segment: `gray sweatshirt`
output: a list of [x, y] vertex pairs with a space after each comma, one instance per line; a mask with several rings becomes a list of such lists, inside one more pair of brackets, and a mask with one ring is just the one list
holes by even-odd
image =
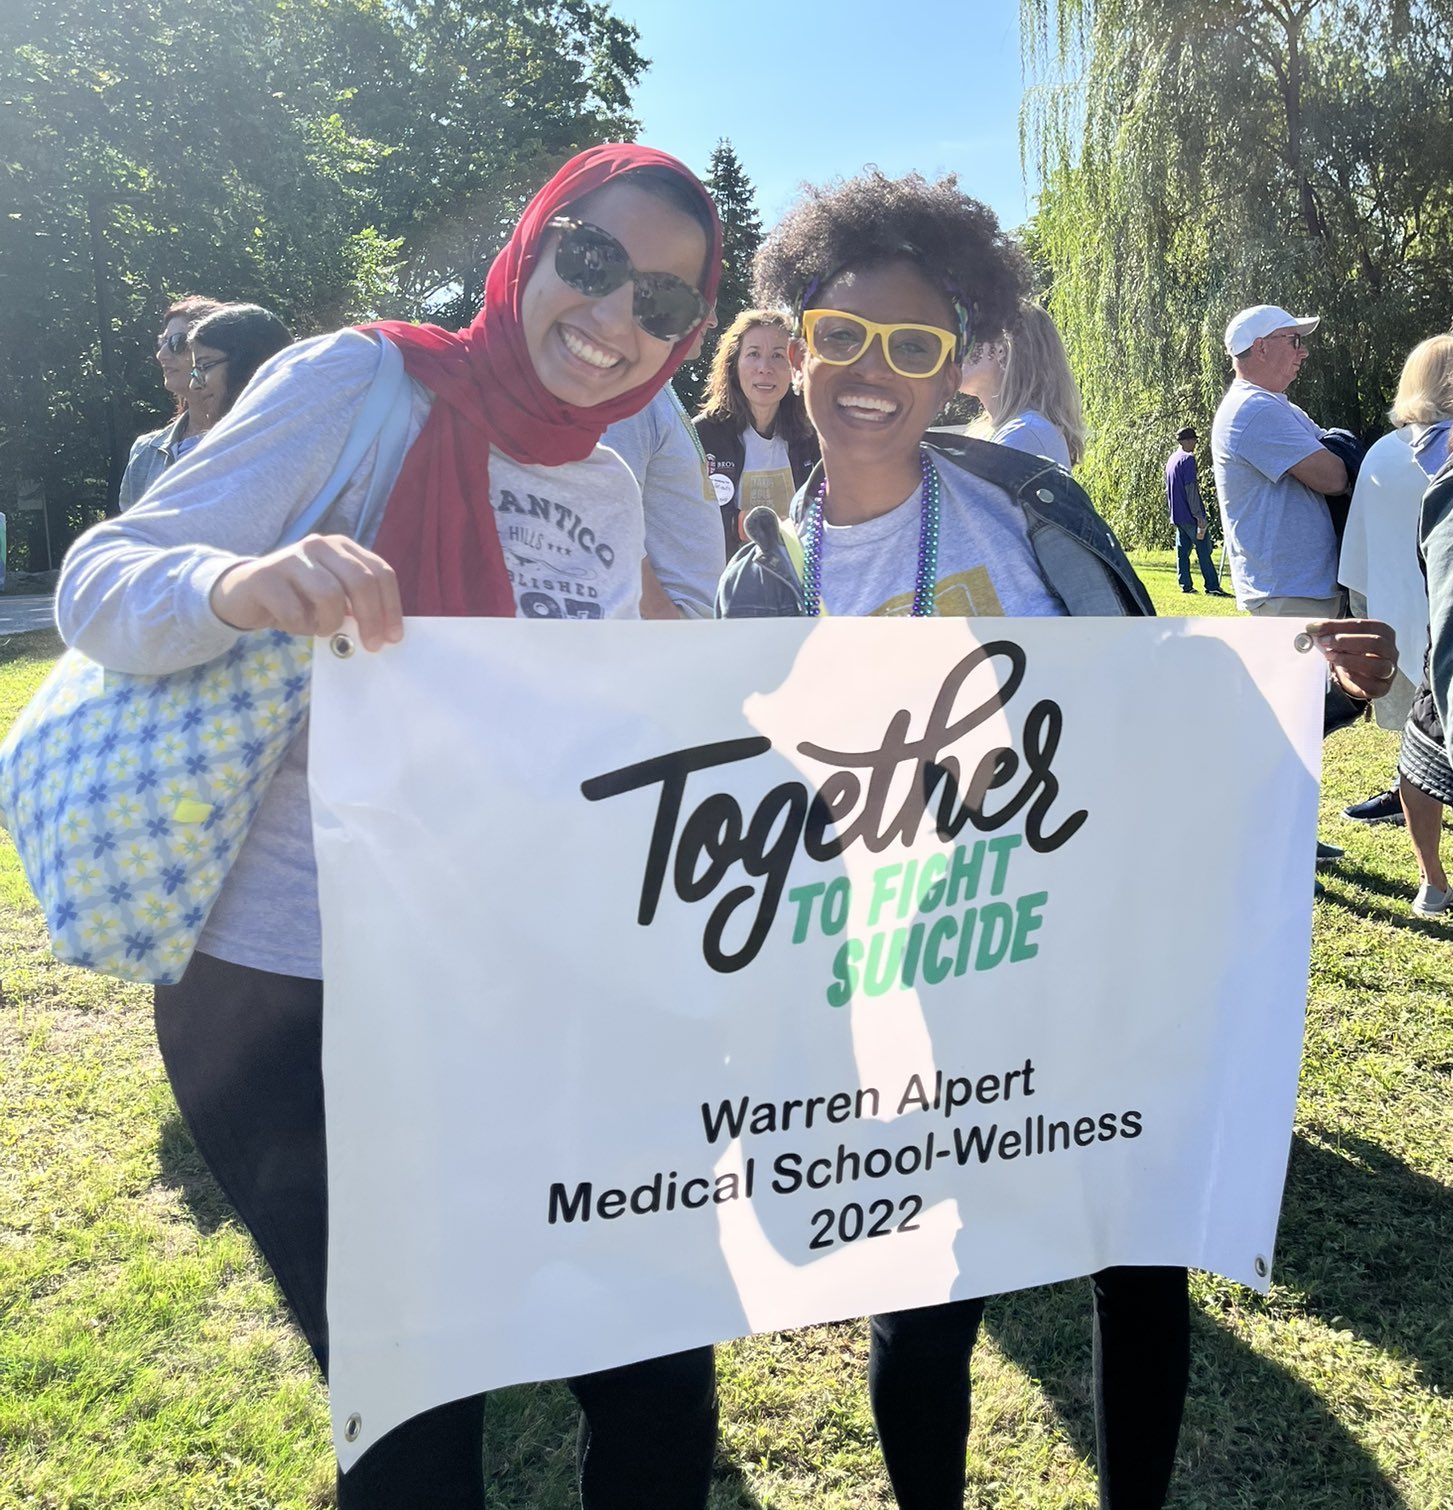
[[[374, 373], [377, 358], [353, 334], [342, 332], [296, 344], [264, 365], [237, 404], [191, 453], [165, 472], [136, 507], [91, 529], [68, 552], [56, 594], [57, 620], [64, 640], [111, 670], [159, 674], [201, 664], [227, 652], [240, 635], [211, 612], [210, 589], [227, 566], [275, 550], [332, 474]], [[637, 617], [644, 538], [639, 487], [616, 455], [599, 448], [587, 460], [556, 468], [526, 467], [493, 450], [489, 490], [519, 610], [533, 617]], [[305, 727], [280, 766], [199, 941], [199, 950], [230, 962], [315, 979], [321, 975], [317, 888], [307, 784]], [[358, 534], [359, 518], [373, 477], [377, 449], [371, 447], [333, 505], [320, 533]], [[409, 445], [418, 437], [433, 401], [427, 389], [411, 381]]]
[[601, 442], [623, 458], [642, 488], [648, 557], [664, 591], [687, 618], [711, 618], [716, 585], [725, 564], [720, 506], [710, 485], [704, 451], [669, 382], [642, 412], [610, 425]]

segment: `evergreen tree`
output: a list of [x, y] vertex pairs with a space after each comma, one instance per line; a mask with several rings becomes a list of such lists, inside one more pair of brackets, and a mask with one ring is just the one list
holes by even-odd
[[[755, 191], [729, 139], [721, 137], [713, 151], [705, 181], [715, 203], [723, 229], [723, 267], [717, 298], [718, 330], [725, 329], [741, 310], [752, 306], [752, 263], [763, 238], [762, 222], [755, 203]], [[697, 407], [715, 345], [715, 334], [709, 336], [701, 358], [683, 365], [675, 379], [677, 391], [690, 412]]]
[[721, 328], [727, 326], [741, 310], [751, 306], [752, 263], [763, 238], [763, 228], [755, 203], [755, 191], [729, 139], [721, 138], [712, 153], [706, 183], [714, 199], [723, 227], [723, 269], [718, 298], [718, 317]]

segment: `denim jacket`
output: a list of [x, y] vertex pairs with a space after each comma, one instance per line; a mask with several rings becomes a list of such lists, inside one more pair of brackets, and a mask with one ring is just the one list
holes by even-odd
[[186, 412], [158, 430], [140, 435], [133, 444], [120, 486], [118, 504], [124, 513], [137, 503], [173, 461], [175, 454], [173, 448], [187, 432], [187, 417]]
[[[950, 432], [930, 431], [923, 438], [937, 458], [958, 466], [1003, 489], [1023, 509], [1030, 545], [1044, 580], [1071, 616], [1152, 616], [1155, 609], [1114, 534], [1095, 511], [1087, 495], [1069, 473], [1053, 462], [998, 444]], [[729, 562], [717, 589], [716, 617], [800, 616], [804, 612], [801, 575], [769, 511], [754, 511], [747, 521], [748, 542]], [[794, 501], [794, 517], [822, 478], [820, 462]]]

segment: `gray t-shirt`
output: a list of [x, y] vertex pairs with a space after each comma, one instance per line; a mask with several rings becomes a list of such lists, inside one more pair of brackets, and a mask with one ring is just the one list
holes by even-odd
[[1028, 410], [1007, 419], [996, 427], [990, 437], [992, 441], [1034, 455], [1039, 455], [1068, 469], [1070, 465], [1069, 449], [1064, 435], [1053, 423], [1038, 411]]
[[[935, 601], [940, 616], [1061, 616], [1066, 610], [1044, 581], [1028, 539], [1024, 516], [1006, 492], [952, 464], [933, 459], [940, 481], [940, 536]], [[825, 524], [821, 576], [824, 611], [836, 615], [909, 616], [916, 577], [921, 517], [920, 488], [888, 513], [862, 523], [847, 525]]]
[[646, 554], [665, 592], [687, 618], [712, 618], [715, 587], [725, 562], [720, 507], [709, 481], [707, 463], [695, 431], [669, 382], [641, 413], [610, 425], [601, 441], [623, 459], [640, 484], [644, 506]]
[[[135, 508], [92, 529], [71, 547], [57, 588], [57, 619], [65, 641], [110, 669], [158, 674], [200, 664], [226, 652], [239, 636], [210, 610], [210, 589], [229, 564], [274, 550], [329, 477], [372, 380], [377, 357], [355, 338], [339, 332], [291, 346], [263, 366], [233, 410], [209, 434], [205, 445], [167, 470]], [[628, 468], [611, 452], [599, 448], [583, 461], [556, 468], [523, 466], [496, 451], [490, 454], [490, 492], [520, 617], [632, 618], [638, 615], [643, 534], [639, 489]], [[307, 781], [305, 728], [283, 758], [199, 941], [199, 950], [225, 960], [279, 973], [316, 978], [321, 974], [317, 893]], [[377, 459], [372, 447], [336, 500], [321, 532], [356, 534]], [[410, 446], [433, 403], [428, 389], [410, 382]]]
[[750, 423], [743, 428], [743, 462], [737, 502], [743, 518], [759, 506], [769, 506], [783, 519], [787, 519], [796, 487], [791, 468], [790, 453], [785, 436], [762, 437]]
[[1211, 440], [1213, 466], [1236, 598], [1242, 608], [1270, 597], [1330, 598], [1336, 590], [1337, 548], [1331, 517], [1324, 498], [1291, 475], [1289, 469], [1320, 450], [1321, 429], [1283, 394], [1273, 393], [1239, 377], [1232, 381], [1214, 417]]

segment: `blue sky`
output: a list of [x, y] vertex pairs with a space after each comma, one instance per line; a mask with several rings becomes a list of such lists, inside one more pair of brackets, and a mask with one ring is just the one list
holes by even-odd
[[639, 49], [652, 63], [636, 92], [635, 107], [643, 126], [641, 140], [673, 152], [703, 173], [718, 137], [729, 137], [754, 186], [764, 225], [770, 227], [792, 201], [798, 183], [852, 175], [872, 162], [888, 173], [957, 171], [963, 189], [990, 204], [1009, 229], [1021, 225], [1033, 206], [1025, 194], [1019, 166], [1018, 117], [1022, 88], [1017, 0], [877, 0], [734, 0], [708, 7], [695, 0], [613, 0], [613, 11], [640, 29]]

